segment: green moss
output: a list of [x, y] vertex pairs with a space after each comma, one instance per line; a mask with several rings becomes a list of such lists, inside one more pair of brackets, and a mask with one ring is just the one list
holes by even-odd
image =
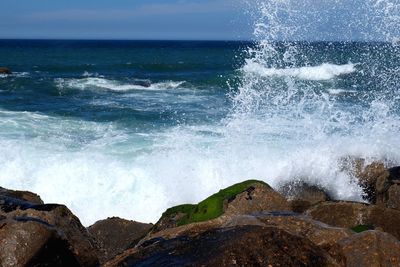
[[360, 233], [366, 231], [375, 229], [374, 228], [374, 227], [370, 225], [360, 225], [356, 226], [350, 229], [353, 231], [357, 233]]
[[236, 184], [224, 189], [202, 201], [196, 205], [187, 204], [174, 207], [167, 210], [162, 216], [162, 218], [173, 216], [179, 213], [183, 214], [183, 217], [178, 221], [178, 225], [183, 225], [196, 222], [200, 222], [205, 221], [219, 217], [223, 214], [223, 205], [224, 201], [230, 199], [243, 192], [247, 189], [252, 185], [256, 183], [261, 183], [268, 186], [268, 185], [261, 181], [253, 180], [249, 180], [244, 182]]

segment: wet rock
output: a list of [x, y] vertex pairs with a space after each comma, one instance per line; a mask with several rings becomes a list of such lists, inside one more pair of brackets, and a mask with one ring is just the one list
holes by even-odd
[[[309, 240], [318, 247], [326, 251], [333, 247], [337, 242], [354, 234], [350, 229], [344, 229], [330, 226], [314, 220], [306, 216], [291, 212], [264, 212], [251, 215], [235, 215], [231, 216], [223, 215], [215, 219], [203, 222], [189, 224], [174, 228], [170, 228], [154, 233], [150, 234], [140, 241], [135, 251], [140, 251], [143, 246], [158, 240], [169, 240], [183, 237], [192, 238], [197, 236], [205, 232], [215, 229], [231, 229], [244, 226], [252, 226], [273, 227], [287, 232], [293, 235], [302, 237]], [[132, 250], [125, 253], [126, 257]]]
[[176, 238], [167, 240], [162, 238], [150, 240], [139, 247], [133, 249], [105, 264], [106, 267], [117, 266], [289, 266], [338, 266], [336, 262], [331, 258], [327, 252], [317, 246], [306, 238], [301, 237], [275, 227], [267, 227], [255, 225], [249, 225], [232, 228], [225, 228], [213, 229], [206, 231], [194, 236], [180, 236]]
[[400, 182], [399, 178], [400, 174], [400, 167], [393, 167], [395, 168], [388, 169], [385, 175], [381, 175], [377, 180], [376, 185], [376, 204], [385, 207], [397, 209], [400, 209], [399, 188]]
[[400, 239], [400, 211], [373, 205], [369, 205], [361, 203], [351, 202], [324, 202], [317, 205], [306, 211], [306, 214], [310, 216], [315, 220], [334, 226], [352, 229], [358, 226], [372, 226], [373, 229], [377, 228], [391, 234], [399, 239]]
[[5, 74], [9, 75], [12, 74], [11, 70], [8, 68], [4, 67], [0, 67], [0, 74]]
[[96, 222], [96, 223], [88, 228], [89, 231], [96, 240], [101, 248], [101, 262], [104, 262], [112, 258], [130, 248], [134, 247], [138, 241], [142, 238], [149, 232], [153, 225], [151, 224], [146, 224], [133, 221], [130, 221], [118, 218], [108, 218], [108, 219]]
[[400, 185], [398, 184], [390, 186], [387, 192], [387, 198], [385, 201], [385, 206], [389, 208], [394, 209], [400, 210]]
[[400, 166], [396, 166], [398, 167], [395, 167], [388, 169], [390, 177], [389, 178], [390, 181], [394, 183], [399, 183], [400, 181]]
[[153, 232], [175, 227], [196, 222], [200, 222], [214, 219], [224, 214], [226, 215], [247, 214], [264, 211], [290, 211], [290, 206], [286, 199], [280, 194], [272, 189], [269, 185], [260, 181], [251, 180], [234, 185], [222, 190], [206, 199], [196, 205], [181, 205], [167, 210], [155, 226]]
[[34, 193], [26, 191], [18, 191], [10, 190], [0, 187], [0, 198], [3, 197], [9, 197], [32, 203], [33, 204], [44, 204], [44, 203], [38, 195]]
[[159, 238], [170, 239], [183, 235], [188, 236], [198, 235], [198, 234], [211, 229], [222, 228], [228, 228], [247, 225], [270, 226], [274, 226], [297, 235], [306, 236], [318, 246], [329, 247], [339, 240], [353, 234], [353, 232], [349, 229], [344, 229], [330, 226], [312, 219], [306, 216], [291, 212], [264, 212], [251, 215], [238, 215], [228, 216], [224, 215], [216, 219], [204, 222], [190, 224], [174, 228], [169, 228], [155, 233], [151, 233], [139, 242], [139, 245], [151, 239], [155, 239]]
[[290, 204], [293, 211], [301, 213], [303, 212], [312, 206], [318, 203], [331, 200], [331, 198], [325, 189], [315, 185], [311, 185], [304, 182], [300, 181], [298, 182], [291, 182], [284, 185], [280, 187], [279, 192], [285, 196], [289, 201]]
[[334, 227], [314, 220], [306, 216], [300, 215], [292, 215], [286, 216], [264, 213], [266, 214], [260, 214], [256, 216], [265, 226], [274, 226], [289, 232], [296, 235], [306, 237], [316, 245], [326, 250], [330, 249], [332, 247], [339, 241], [343, 239], [353, 235], [353, 233], [350, 229]]
[[53, 228], [44, 223], [33, 220], [29, 222], [27, 218], [25, 222], [12, 221], [2, 222], [0, 229], [0, 266], [6, 267], [23, 266], [81, 266], [76, 259], [69, 247], [68, 242]]
[[152, 83], [151, 85], [151, 81], [147, 80], [136, 80], [135, 79], [134, 84], [140, 86], [147, 88], [151, 87]]
[[389, 173], [384, 163], [380, 161], [375, 161], [371, 163], [367, 164], [365, 159], [357, 158], [352, 158], [350, 157], [342, 160], [342, 170], [347, 172], [351, 175], [355, 177], [360, 185], [363, 189], [364, 193], [364, 199], [372, 203], [376, 203], [379, 194], [377, 187], [378, 180], [381, 181], [383, 187], [386, 180], [389, 176]]
[[[38, 264], [33, 266], [45, 266], [50, 262], [59, 262], [62, 266], [98, 266], [98, 251], [96, 243], [85, 228], [81, 224], [78, 218], [71, 213], [65, 206], [53, 204], [41, 205], [11, 197], [5, 197], [3, 194], [0, 204], [1, 209], [0, 212], [1, 220], [2, 241], [0, 249], [5, 253], [1, 255], [0, 261], [8, 261], [8, 259], [18, 257], [18, 262], [34, 261]], [[70, 264], [64, 265], [64, 262], [74, 262], [79, 265]], [[56, 254], [48, 255], [50, 252]]]
[[291, 211], [290, 206], [286, 199], [282, 195], [271, 188], [271, 187], [264, 183], [254, 183], [242, 192], [228, 199], [224, 204], [224, 214], [229, 215], [251, 214], [252, 213], [266, 211]]
[[331, 250], [331, 254], [336, 254], [336, 258], [342, 258], [346, 267], [370, 266], [373, 267], [387, 267], [400, 266], [400, 242], [390, 235], [379, 231], [369, 231], [354, 235], [339, 241], [335, 247]]
[[306, 214], [311, 216], [315, 220], [323, 222], [329, 225], [346, 228], [352, 228], [359, 225], [366, 225], [367, 217], [368, 216], [370, 207], [366, 204], [353, 202], [326, 202], [317, 205], [306, 211]]

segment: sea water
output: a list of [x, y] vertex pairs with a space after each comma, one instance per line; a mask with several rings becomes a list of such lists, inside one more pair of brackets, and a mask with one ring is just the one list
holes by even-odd
[[[182, 203], [195, 203], [224, 187], [248, 179], [260, 179], [276, 188], [288, 181], [301, 180], [324, 187], [337, 199], [362, 200], [362, 191], [351, 175], [341, 167], [345, 157], [361, 157], [368, 161], [384, 160], [390, 167], [400, 163], [400, 96], [399, 92], [400, 68], [399, 48], [393, 31], [384, 31], [386, 39], [378, 41], [333, 41], [281, 40], [282, 31], [287, 38], [293, 34], [293, 26], [281, 20], [270, 10], [292, 10], [291, 1], [258, 1], [254, 20], [255, 42], [159, 41], [102, 41], [0, 40], [0, 65], [10, 67], [14, 74], [0, 76], [0, 186], [37, 192], [45, 202], [64, 203], [87, 225], [111, 215], [146, 222], [155, 222], [166, 208]], [[393, 26], [393, 19], [388, 15], [386, 25]]]

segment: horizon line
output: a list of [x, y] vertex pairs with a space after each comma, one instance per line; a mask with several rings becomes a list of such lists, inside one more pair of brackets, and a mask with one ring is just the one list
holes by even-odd
[[[240, 42], [255, 43], [260, 42], [260, 40], [250, 39], [178, 39], [140, 39], [118, 38], [42, 38], [40, 37], [36, 38], [14, 37], [9, 38], [8, 36], [4, 38], [0, 37], [0, 41], [121, 41], [144, 42]], [[270, 42], [281, 42], [294, 43], [299, 42], [320, 43], [324, 42], [325, 43], [390, 43], [392, 42], [381, 40], [273, 40]]]

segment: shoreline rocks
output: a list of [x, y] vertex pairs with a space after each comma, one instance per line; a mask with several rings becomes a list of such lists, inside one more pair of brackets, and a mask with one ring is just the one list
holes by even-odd
[[283, 185], [278, 192], [264, 182], [251, 180], [236, 184], [224, 189], [195, 205], [182, 205], [168, 209], [155, 225], [115, 218], [99, 221], [87, 228], [83, 227], [78, 218], [64, 205], [44, 204], [37, 194], [0, 188], [0, 266], [155, 266], [338, 266], [343, 267], [372, 266], [400, 266], [400, 182], [400, 168], [384, 169], [379, 162], [364, 166], [360, 162], [355, 170], [356, 177], [374, 202], [370, 204], [345, 201], [333, 201], [326, 189], [300, 182]]
[[[42, 200], [34, 198], [32, 193], [17, 191], [8, 191], [3, 189], [0, 194], [0, 266], [84, 266], [97, 266], [99, 262], [98, 259], [98, 248], [95, 241], [81, 224], [78, 218], [71, 213], [68, 208], [62, 205], [52, 204], [38, 204]], [[38, 201], [34, 202], [26, 201], [26, 197]], [[23, 198], [16, 198], [19, 194]], [[11, 195], [15, 197], [8, 197]]]
[[111, 259], [128, 249], [133, 247], [150, 231], [153, 226], [152, 224], [145, 224], [133, 221], [126, 220], [119, 218], [114, 217], [99, 221], [87, 228], [89, 232], [98, 243], [101, 252], [99, 257], [101, 264]]
[[0, 74], [11, 75], [12, 73], [10, 69], [5, 67], [0, 67]]

